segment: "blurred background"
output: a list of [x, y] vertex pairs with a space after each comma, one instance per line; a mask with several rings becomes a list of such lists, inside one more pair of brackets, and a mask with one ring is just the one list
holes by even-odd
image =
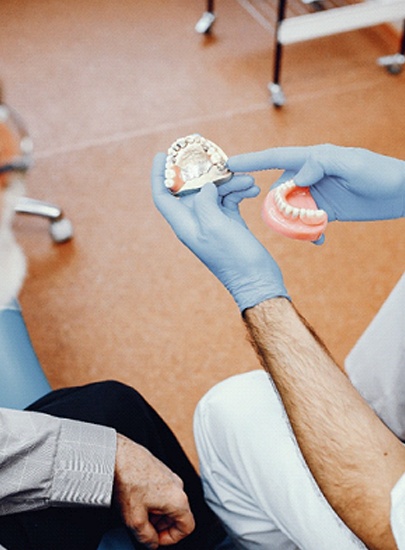
[[[20, 216], [15, 225], [17, 237], [28, 257], [29, 271], [20, 299], [34, 347], [53, 387], [72, 386], [103, 379], [117, 379], [137, 388], [168, 422], [196, 465], [191, 416], [200, 397], [217, 382], [233, 374], [261, 368], [247, 340], [241, 319], [233, 300], [202, 264], [180, 243], [152, 204], [149, 180], [154, 153], [166, 150], [175, 139], [196, 131], [216, 143], [229, 155], [271, 147], [329, 142], [346, 146], [358, 146], [405, 159], [405, 73], [391, 75], [375, 61], [399, 50], [400, 27], [384, 24], [289, 45], [284, 48], [282, 76], [286, 102], [282, 108], [273, 107], [267, 86], [272, 77], [275, 29], [276, 0], [255, 0], [255, 5], [266, 9], [261, 22], [238, 0], [216, 0], [216, 22], [210, 34], [198, 34], [194, 28], [205, 8], [205, 0], [70, 0], [1, 0], [0, 73], [8, 103], [20, 112], [33, 138], [35, 164], [27, 176], [27, 195], [60, 204], [74, 225], [74, 240], [58, 246], [49, 238], [44, 220]], [[252, 231], [272, 253], [284, 272], [286, 285], [300, 311], [316, 329], [340, 365], [402, 274], [405, 254], [405, 220], [371, 223], [331, 223], [323, 246], [293, 241], [273, 233], [261, 222], [260, 211], [267, 190], [279, 174], [275, 171], [257, 175], [262, 194], [242, 206], [244, 215]], [[289, 8], [304, 9], [298, 0], [290, 0]]]

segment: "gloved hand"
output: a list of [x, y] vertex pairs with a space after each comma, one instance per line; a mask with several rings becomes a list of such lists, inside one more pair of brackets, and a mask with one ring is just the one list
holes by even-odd
[[229, 168], [234, 172], [246, 172], [271, 169], [282, 169], [287, 170], [275, 185], [292, 178], [299, 187], [310, 186], [312, 195], [319, 208], [327, 211], [328, 221], [365, 221], [400, 218], [405, 216], [405, 161], [385, 156], [360, 148], [348, 148], [325, 144], [306, 147], [290, 147], [269, 149], [264, 151], [231, 157], [228, 161]]
[[203, 262], [231, 293], [241, 311], [253, 306], [267, 299], [281, 296], [288, 297], [279, 267], [269, 253], [250, 232], [239, 213], [239, 204], [244, 198], [255, 197], [260, 191], [250, 176], [237, 176], [218, 187], [213, 184], [207, 184], [198, 192], [178, 198], [172, 195], [164, 186], [164, 175], [166, 155], [162, 153], [155, 156], [152, 173], [152, 191], [155, 204], [171, 226], [179, 239]]

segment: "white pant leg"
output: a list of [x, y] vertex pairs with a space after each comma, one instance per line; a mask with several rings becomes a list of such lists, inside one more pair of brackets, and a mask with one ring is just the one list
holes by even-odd
[[201, 399], [195, 414], [195, 435], [205, 493], [209, 504], [221, 519], [238, 548], [244, 549], [283, 550], [343, 550], [366, 549], [362, 544], [337, 516], [321, 493], [304, 461], [294, 437], [280, 399], [264, 370], [235, 376], [215, 386]]
[[345, 360], [345, 368], [353, 384], [379, 416], [392, 430], [400, 439], [405, 440], [405, 273], [387, 299], [376, 316]]

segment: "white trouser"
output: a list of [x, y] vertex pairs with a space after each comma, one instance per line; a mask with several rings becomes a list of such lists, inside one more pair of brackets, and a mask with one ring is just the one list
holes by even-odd
[[[280, 400], [267, 374], [260, 370], [234, 376], [218, 384], [203, 397], [196, 410], [194, 428], [202, 478], [207, 501], [223, 522], [238, 549], [287, 550], [342, 550], [365, 549], [364, 545], [340, 520], [321, 493], [303, 459]], [[365, 395], [369, 399], [378, 393], [371, 391], [373, 377], [369, 375], [379, 367], [384, 370], [384, 376], [375, 378], [378, 385], [382, 383], [388, 394], [392, 386], [400, 394], [398, 368], [400, 360], [404, 366], [404, 345], [405, 277], [403, 277], [375, 319], [369, 337], [367, 331], [348, 359], [349, 372], [355, 374], [357, 388], [361, 387], [363, 378], [369, 390]], [[389, 354], [383, 353], [383, 342], [374, 337], [381, 321], [385, 331], [388, 316], [397, 327], [401, 319], [400, 344], [393, 348], [391, 340], [387, 341]], [[399, 399], [392, 399], [390, 394], [390, 406], [384, 408], [385, 422], [394, 418], [397, 426], [403, 405]], [[361, 363], [362, 352], [373, 346], [380, 342], [380, 355], [370, 354], [377, 361]], [[398, 378], [391, 385], [386, 375]]]

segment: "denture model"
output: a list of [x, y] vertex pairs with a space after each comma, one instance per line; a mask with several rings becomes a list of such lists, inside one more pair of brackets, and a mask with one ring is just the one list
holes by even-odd
[[326, 227], [328, 222], [328, 218], [325, 211], [317, 208], [317, 205], [311, 195], [308, 187], [297, 187], [292, 179], [269, 191], [263, 205], [262, 212], [262, 216], [265, 223], [275, 231], [293, 239], [315, 241], [320, 238]]
[[193, 134], [185, 137], [177, 139], [168, 150], [168, 155], [166, 160], [165, 179], [165, 185], [175, 196], [197, 191], [203, 187], [207, 182], [212, 182], [218, 185], [227, 181], [231, 178], [232, 172], [226, 167], [227, 157], [225, 154], [217, 145], [205, 138], [197, 134]]

